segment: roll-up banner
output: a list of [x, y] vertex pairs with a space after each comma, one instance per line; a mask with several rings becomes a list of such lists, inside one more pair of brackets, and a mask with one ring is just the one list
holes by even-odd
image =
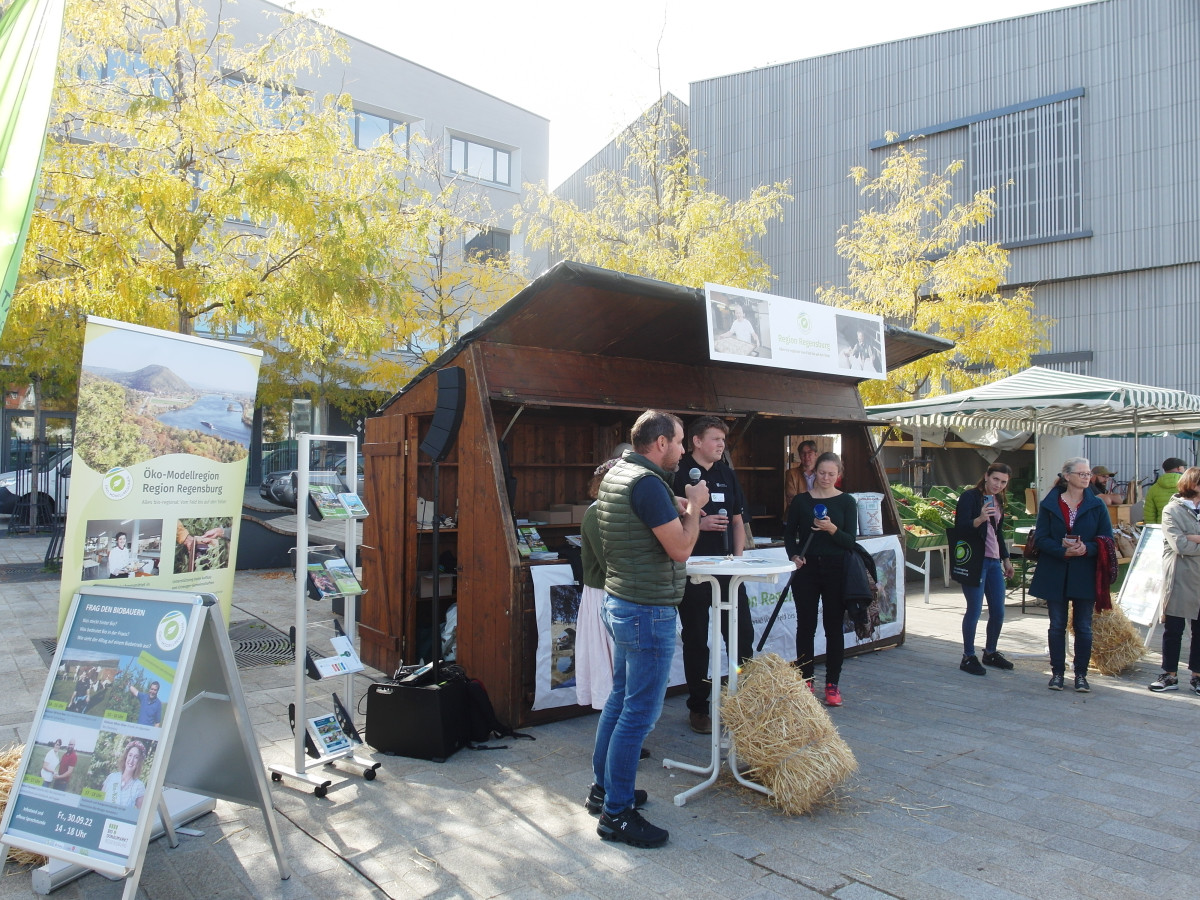
[[228, 623], [253, 414], [261, 352], [239, 346], [89, 316], [85, 337], [64, 547], [59, 622], [60, 630], [72, 597], [83, 584], [128, 578], [149, 587], [215, 594]]

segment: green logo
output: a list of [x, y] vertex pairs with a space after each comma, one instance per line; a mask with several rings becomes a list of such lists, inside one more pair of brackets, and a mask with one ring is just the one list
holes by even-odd
[[111, 469], [103, 476], [102, 489], [106, 497], [112, 500], [122, 500], [133, 490], [133, 483], [129, 472], [125, 468], [116, 467]]
[[172, 650], [180, 644], [184, 638], [187, 621], [186, 617], [180, 611], [173, 611], [165, 615], [158, 625], [156, 633], [156, 641], [159, 648], [165, 651]]
[[960, 541], [955, 546], [954, 555], [956, 564], [964, 564], [969, 562], [972, 556], [971, 546], [964, 541]]
[[796, 321], [797, 328], [803, 333], [808, 333], [811, 329], [811, 322], [808, 313], [803, 311], [798, 314]]

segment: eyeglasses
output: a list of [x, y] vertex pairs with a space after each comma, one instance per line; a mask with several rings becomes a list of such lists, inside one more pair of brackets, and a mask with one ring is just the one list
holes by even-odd
[[1084, 476], [1091, 477], [1093, 473], [1090, 471], [1076, 471], [1068, 473], [1069, 475]]

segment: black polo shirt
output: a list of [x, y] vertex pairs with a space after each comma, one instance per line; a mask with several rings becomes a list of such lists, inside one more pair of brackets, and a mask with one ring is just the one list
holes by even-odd
[[[709, 470], [693, 458], [690, 452], [682, 457], [673, 482], [676, 495], [685, 497], [685, 487], [693, 482], [688, 473], [693, 467], [701, 470], [701, 480], [706, 481], [710, 491], [710, 499], [703, 509], [705, 515], [716, 514], [723, 509], [730, 518], [744, 513], [744, 498], [733, 469], [723, 460], [717, 460]], [[692, 555], [724, 555], [728, 552], [726, 539], [734, 537], [731, 532], [714, 532], [701, 530]]]

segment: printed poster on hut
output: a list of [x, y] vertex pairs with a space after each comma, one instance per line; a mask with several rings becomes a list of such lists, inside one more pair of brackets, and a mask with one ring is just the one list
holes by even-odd
[[707, 283], [705, 289], [710, 358], [716, 360], [832, 375], [843, 375], [863, 379], [885, 379], [886, 375], [883, 319], [879, 316], [763, 293]]
[[253, 414], [261, 352], [233, 345], [89, 316], [85, 337], [72, 468], [71, 496], [64, 540], [59, 626], [60, 631], [72, 597], [81, 585], [124, 579], [149, 587], [216, 594], [228, 622]]

